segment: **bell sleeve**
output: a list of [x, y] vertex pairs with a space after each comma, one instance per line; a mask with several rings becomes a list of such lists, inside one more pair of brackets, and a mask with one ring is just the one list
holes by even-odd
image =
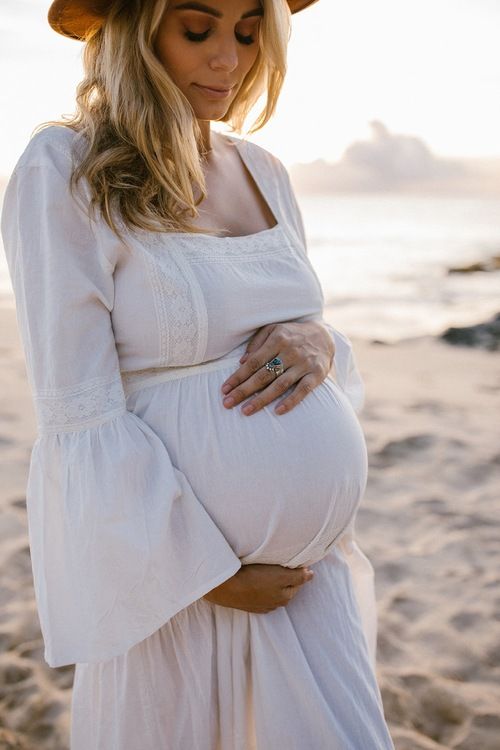
[[[355, 527], [356, 514], [351, 520], [338, 542], [349, 568], [355, 596], [371, 662], [375, 670], [376, 662], [378, 619], [375, 584], [375, 577], [373, 565], [357, 543]], [[332, 367], [335, 373], [335, 381], [346, 396], [356, 414], [360, 415], [365, 401], [365, 390], [363, 380], [357, 365], [351, 341], [346, 335], [325, 321], [321, 315], [311, 315], [298, 320], [317, 320], [323, 324], [329, 332], [335, 346], [334, 361]], [[316, 274], [308, 258], [307, 241], [303, 217], [288, 173], [285, 167], [281, 164], [284, 184], [284, 199], [287, 205], [293, 228], [299, 240], [310, 266], [312, 273]], [[321, 290], [319, 278], [318, 283]]]
[[37, 434], [31, 453], [26, 494], [30, 551], [36, 601], [45, 648], [44, 658], [50, 667], [107, 660], [124, 652], [153, 633], [173, 616], [236, 573], [242, 564], [193, 491], [186, 476], [173, 465], [164, 443], [148, 424], [127, 410], [111, 319], [114, 291], [113, 268], [104, 252], [97, 225], [87, 216], [69, 192], [70, 163], [66, 155], [42, 147], [18, 163], [7, 187], [2, 214], [2, 235], [16, 302], [16, 314], [37, 421]]

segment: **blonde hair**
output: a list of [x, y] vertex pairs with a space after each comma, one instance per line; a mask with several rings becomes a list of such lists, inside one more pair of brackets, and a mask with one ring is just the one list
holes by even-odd
[[[90, 189], [90, 209], [99, 208], [104, 219], [117, 236], [121, 237], [117, 215], [128, 229], [138, 228], [148, 231], [213, 232], [190, 224], [186, 216], [198, 217], [197, 206], [207, 195], [199, 148], [201, 133], [193, 109], [154, 53], [154, 42], [159, 25], [170, 0], [135, 1], [115, 0], [103, 25], [88, 32], [83, 53], [84, 77], [76, 88], [76, 112], [72, 115], [63, 115], [61, 120], [42, 123], [34, 132], [52, 125], [63, 125], [82, 133], [88, 142], [88, 150], [72, 172], [70, 186], [72, 194], [80, 178], [86, 178]], [[290, 32], [290, 11], [285, 0], [261, 0], [264, 11], [259, 31], [257, 57], [222, 121], [229, 125], [231, 131], [241, 134], [246, 116], [263, 92], [267, 89], [265, 106], [246, 134], [254, 133], [266, 124], [274, 112], [285, 76], [287, 48]], [[199, 188], [201, 196], [195, 203], [194, 188]]]

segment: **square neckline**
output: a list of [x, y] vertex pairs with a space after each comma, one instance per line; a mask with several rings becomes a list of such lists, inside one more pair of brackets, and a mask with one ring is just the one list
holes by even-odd
[[227, 134], [221, 134], [235, 144], [239, 156], [244, 166], [248, 171], [269, 211], [276, 220], [276, 224], [254, 233], [243, 235], [214, 235], [202, 232], [173, 232], [167, 233], [171, 236], [190, 237], [202, 237], [208, 240], [218, 240], [236, 242], [249, 241], [253, 238], [266, 238], [282, 230], [282, 223], [274, 210], [270, 204], [266, 193], [260, 183], [248, 160], [244, 156], [240, 147], [241, 140], [233, 137]]

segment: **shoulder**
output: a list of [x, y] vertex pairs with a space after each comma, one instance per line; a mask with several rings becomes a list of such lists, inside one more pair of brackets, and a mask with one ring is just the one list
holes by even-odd
[[13, 169], [5, 189], [2, 210], [2, 230], [16, 214], [22, 215], [26, 225], [32, 225], [43, 221], [41, 214], [46, 215], [50, 212], [55, 212], [59, 223], [70, 223], [88, 216], [89, 192], [86, 181], [79, 185], [78, 196], [71, 186], [71, 176], [79, 155], [79, 148], [82, 141], [79, 133], [65, 126], [56, 125], [42, 128], [32, 136]]
[[288, 179], [288, 173], [286, 168], [279, 158], [271, 152], [258, 144], [243, 138], [231, 136], [227, 136], [232, 142], [237, 141], [238, 145], [245, 153], [256, 165], [269, 169], [275, 178], [284, 179]]
[[53, 167], [62, 174], [68, 174], [83, 145], [83, 141], [79, 133], [64, 125], [53, 125], [42, 128], [32, 136], [18, 160], [14, 168], [14, 172], [22, 168], [39, 167]]

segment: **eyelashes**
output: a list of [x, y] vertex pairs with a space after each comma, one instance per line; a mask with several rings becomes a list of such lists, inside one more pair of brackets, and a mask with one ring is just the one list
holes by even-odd
[[[195, 33], [185, 29], [184, 35], [187, 39], [193, 42], [201, 42], [205, 40], [208, 36], [210, 29], [202, 33]], [[243, 36], [235, 32], [236, 37], [241, 44], [248, 45], [254, 43], [255, 39], [251, 36]]]

